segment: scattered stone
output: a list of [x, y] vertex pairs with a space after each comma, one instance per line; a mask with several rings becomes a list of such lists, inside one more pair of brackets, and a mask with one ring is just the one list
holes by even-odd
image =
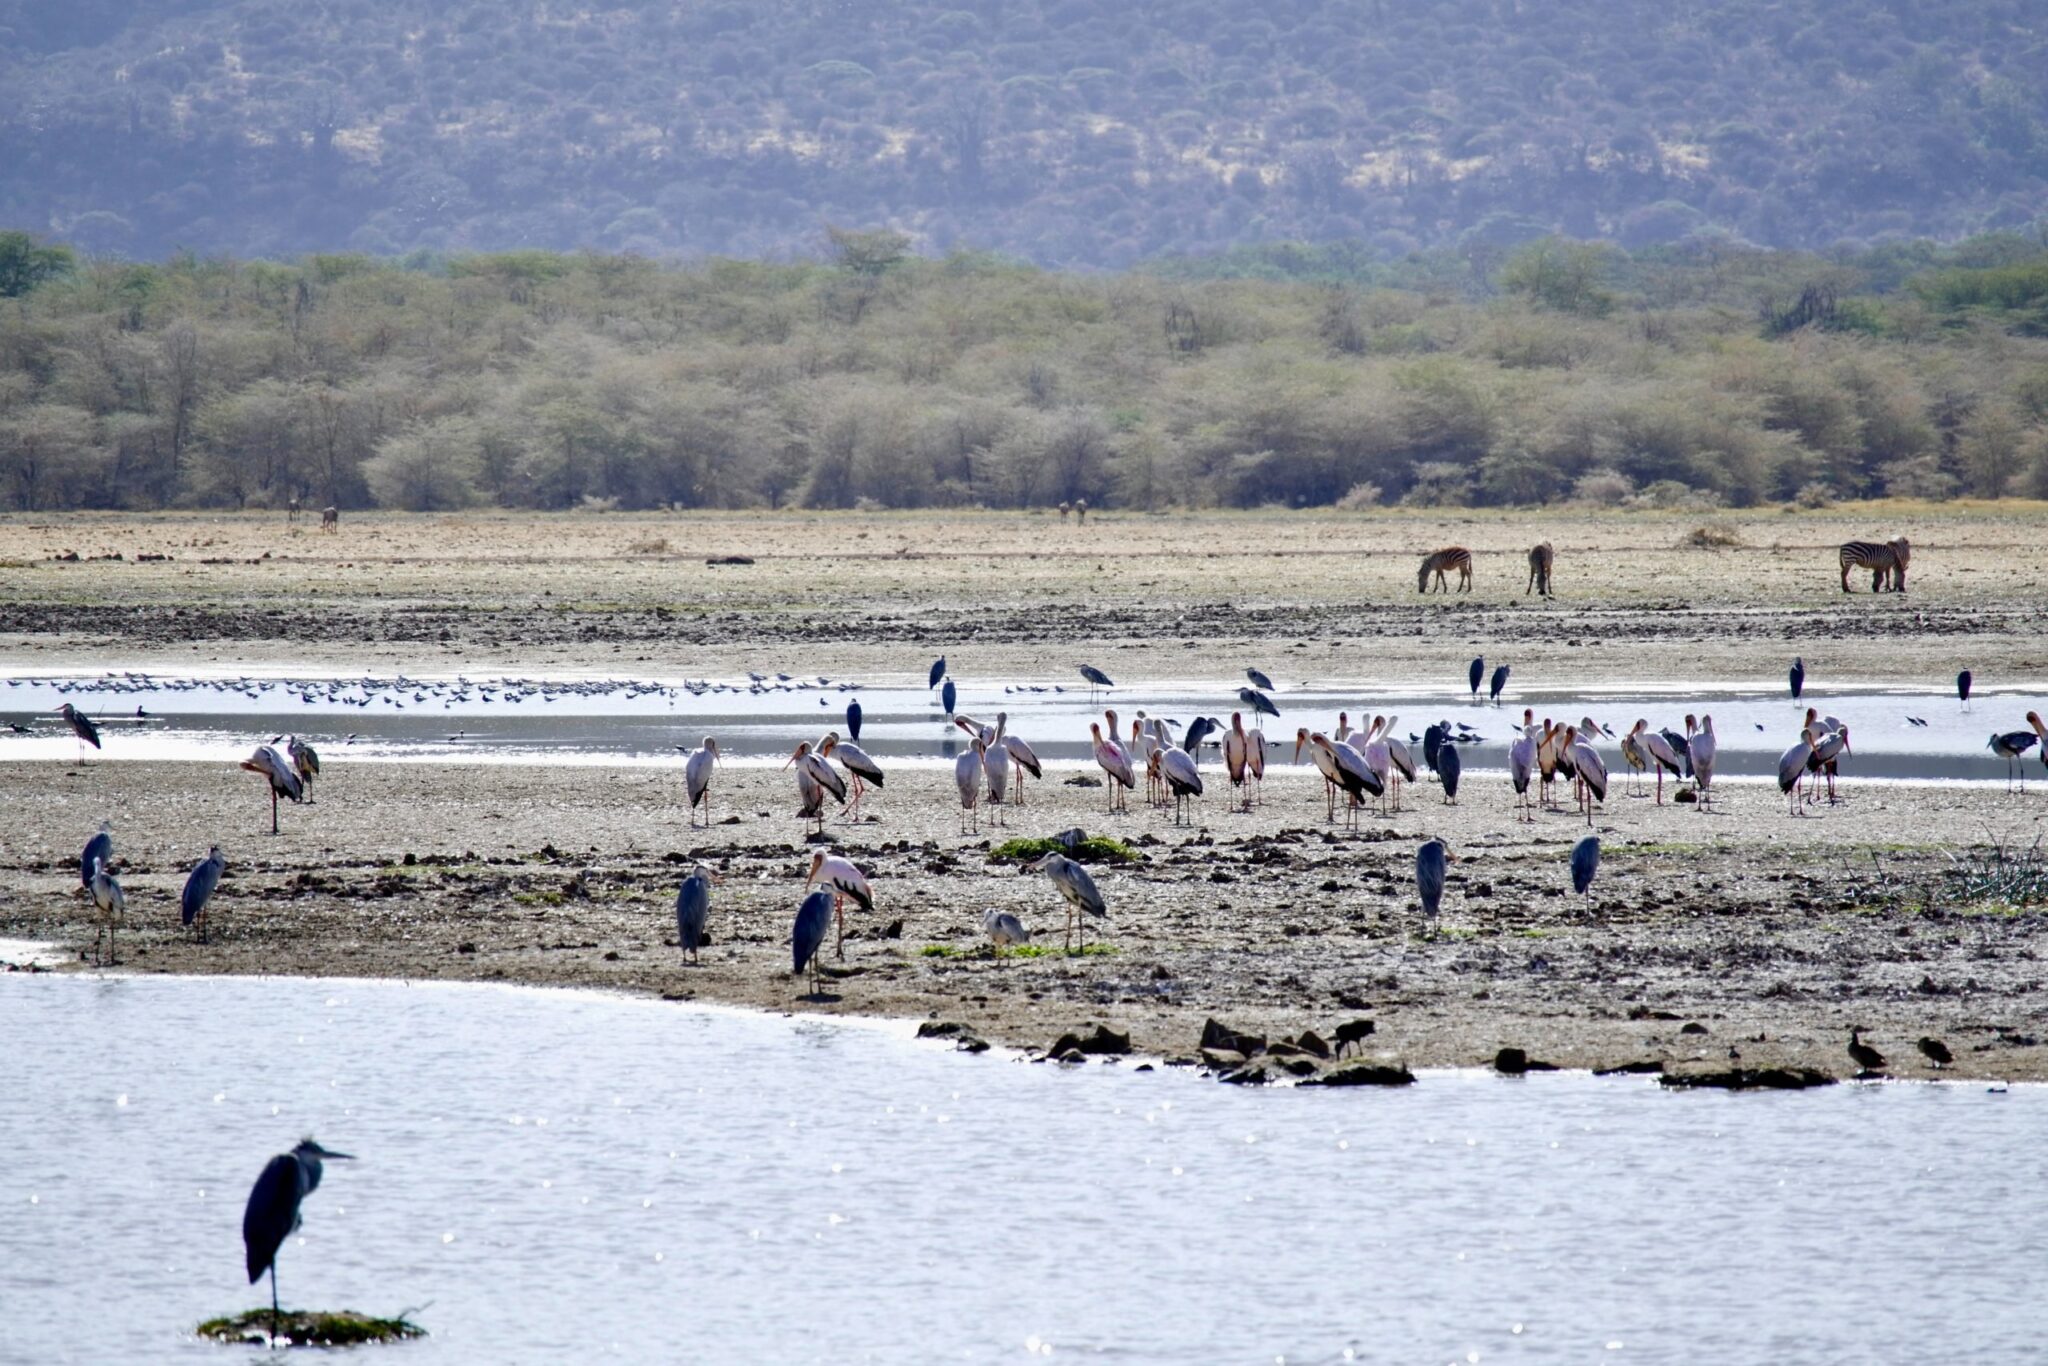
[[1664, 1073], [1659, 1077], [1662, 1085], [1675, 1088], [1707, 1088], [1733, 1090], [1756, 1089], [1796, 1090], [1836, 1084], [1837, 1078], [1815, 1069], [1800, 1067], [1736, 1068]]
[[1560, 1070], [1555, 1064], [1532, 1059], [1519, 1047], [1502, 1047], [1497, 1053], [1493, 1063], [1496, 1071], [1504, 1075], [1522, 1075], [1532, 1071], [1541, 1072]]
[[1204, 1050], [1224, 1050], [1233, 1051], [1249, 1057], [1265, 1050], [1266, 1042], [1265, 1037], [1243, 1034], [1211, 1017], [1205, 1023], [1199, 1045]]
[[1415, 1083], [1415, 1077], [1405, 1065], [1354, 1063], [1302, 1081], [1303, 1086], [1345, 1087], [1358, 1086], [1405, 1086]]
[[1305, 1052], [1318, 1058], [1327, 1059], [1333, 1055], [1331, 1045], [1311, 1030], [1305, 1030], [1291, 1042]]
[[1267, 1085], [1273, 1080], [1268, 1068], [1264, 1064], [1250, 1063], [1236, 1069], [1222, 1073], [1217, 1079], [1225, 1084], [1240, 1085]]
[[975, 1035], [963, 1033], [956, 1041], [955, 1046], [957, 1051], [973, 1054], [981, 1053], [989, 1050], [991, 1046], [988, 1042]]
[[1691, 1021], [1682, 1026], [1679, 1033], [1683, 1035], [1705, 1035], [1710, 1032], [1707, 1026], [1699, 1022]]
[[926, 1021], [919, 1024], [915, 1037], [922, 1039], [931, 1038], [951, 1038], [967, 1033], [965, 1026], [956, 1022], [934, 1021]]
[[1103, 780], [1084, 774], [1080, 774], [1066, 779], [1064, 785], [1079, 788], [1100, 788]]
[[904, 921], [899, 918], [890, 922], [881, 929], [880, 938], [899, 941], [902, 937], [904, 929]]
[[1664, 1072], [1664, 1063], [1660, 1060], [1639, 1060], [1605, 1068], [1594, 1069], [1594, 1076], [1657, 1074]]
[[1098, 1024], [1092, 1032], [1078, 1035], [1073, 1033], [1062, 1034], [1046, 1051], [1054, 1056], [1071, 1049], [1087, 1055], [1127, 1055], [1131, 1050], [1129, 1035], [1116, 1033]]
[[473, 954], [477, 952], [477, 947], [474, 942], [464, 941], [458, 944], [456, 951], [460, 954]]
[[707, 557], [705, 563], [710, 566], [749, 566], [755, 563], [754, 559], [748, 556], [736, 554], [732, 555]]

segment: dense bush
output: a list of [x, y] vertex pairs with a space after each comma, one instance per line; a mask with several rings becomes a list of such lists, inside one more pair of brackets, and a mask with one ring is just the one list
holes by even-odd
[[[834, 262], [658, 266], [640, 257], [520, 253], [388, 261], [333, 254], [284, 263], [179, 257], [158, 266], [93, 260], [0, 304], [0, 507], [278, 506], [289, 499], [429, 510], [488, 504], [522, 507], [1020, 506], [1086, 499], [1096, 506], [1523, 505], [1566, 499], [1602, 506], [1694, 509], [1882, 494], [1999, 496], [2048, 489], [2048, 341], [2027, 334], [2031, 295], [1957, 282], [1974, 269], [2006, 274], [2038, 261], [2002, 238], [1916, 252], [1920, 273], [1897, 270], [1895, 253], [1828, 260], [1700, 243], [1633, 254], [1541, 240], [1503, 253], [1484, 276], [1457, 252], [1423, 254], [1361, 286], [1146, 273], [1062, 275], [971, 254], [921, 260], [886, 233], [839, 233]], [[1787, 331], [1764, 304], [1823, 276], [1878, 327], [1832, 331], [1821, 317]]]

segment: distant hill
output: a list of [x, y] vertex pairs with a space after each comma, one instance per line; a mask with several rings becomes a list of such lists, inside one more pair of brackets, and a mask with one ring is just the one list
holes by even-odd
[[111, 253], [154, 258], [176, 248], [264, 257], [344, 249], [383, 253], [531, 248], [760, 256], [814, 254], [826, 223], [903, 229], [925, 253], [972, 246], [1059, 266], [1107, 267], [1283, 241], [1355, 241], [1380, 259], [1475, 238], [1498, 248], [1552, 231], [1642, 248], [1713, 230], [1781, 249], [2020, 228], [2048, 210], [2048, 9], [2038, 0], [1007, 0], [622, 0], [584, 5], [495, 0], [0, 0], [0, 223]]

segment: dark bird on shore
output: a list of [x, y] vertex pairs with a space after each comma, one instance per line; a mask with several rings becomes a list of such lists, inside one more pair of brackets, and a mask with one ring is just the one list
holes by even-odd
[[1956, 687], [1961, 710], [1968, 710], [1973, 681], [1973, 675], [1971, 670], [1965, 669], [1959, 672], [1956, 677]]
[[705, 938], [710, 904], [710, 892], [715, 877], [700, 863], [681, 884], [675, 904], [679, 949], [688, 953], [693, 964], [698, 961], [699, 950]]
[[1278, 691], [1269, 677], [1263, 672], [1255, 668], [1249, 668], [1245, 671], [1247, 677], [1254, 686], [1268, 693]]
[[30, 728], [21, 724], [13, 722], [8, 722], [8, 727], [11, 732], [18, 734], [27, 734], [31, 733]]
[[1220, 722], [1214, 718], [1198, 716], [1186, 726], [1184, 732], [1181, 747], [1189, 753], [1194, 754], [1209, 735], [1222, 729]]
[[937, 686], [946, 673], [947, 663], [946, 658], [942, 655], [932, 665], [929, 674], [928, 688]]
[[1241, 703], [1258, 713], [1278, 718], [1280, 711], [1270, 698], [1255, 688], [1240, 688], [1237, 695]]
[[1445, 740], [1446, 727], [1440, 722], [1426, 727], [1422, 740], [1422, 747], [1426, 767], [1433, 773], [1439, 773], [1438, 767], [1441, 750]]
[[79, 864], [81, 885], [86, 891], [90, 892], [95, 867], [103, 863], [111, 864], [113, 844], [111, 836], [111, 822], [102, 820], [98, 831], [86, 844], [81, 853]]
[[1922, 1037], [1917, 1042], [1918, 1049], [1930, 1062], [1936, 1068], [1945, 1067], [1953, 1063], [1953, 1054], [1943, 1041], [1932, 1037]]
[[206, 942], [208, 936], [206, 908], [224, 873], [226, 862], [217, 845], [211, 847], [207, 858], [197, 863], [191, 870], [181, 895], [181, 923], [189, 927], [197, 923], [201, 942]]
[[863, 715], [861, 704], [857, 700], [848, 702], [845, 713], [846, 722], [849, 738], [857, 743], [859, 739]]
[[1806, 674], [1806, 670], [1802, 658], [1795, 657], [1788, 674], [1791, 697], [1795, 700], [1801, 699]]
[[63, 716], [79, 742], [79, 763], [84, 764], [84, 748], [88, 743], [97, 750], [102, 747], [98, 729], [89, 717], [79, 711], [69, 702], [65, 702], [55, 711]]
[[1456, 804], [1456, 797], [1461, 771], [1462, 763], [1456, 744], [1445, 743], [1440, 746], [1438, 754], [1437, 772], [1443, 787], [1445, 804]]
[[830, 890], [821, 888], [808, 894], [800, 905], [792, 931], [793, 974], [802, 975], [807, 965], [811, 968], [812, 996], [822, 995], [820, 948], [832, 919], [834, 896]]
[[323, 1172], [323, 1159], [353, 1160], [349, 1154], [327, 1150], [308, 1136], [290, 1152], [277, 1155], [267, 1163], [251, 1191], [244, 1213], [242, 1229], [245, 1246], [245, 1267], [251, 1285], [269, 1270], [273, 1294], [272, 1340], [277, 1337], [279, 1311], [275, 1259], [285, 1239], [300, 1227], [303, 1200], [319, 1187]]
[[1578, 841], [1573, 848], [1570, 858], [1570, 868], [1574, 893], [1589, 896], [1589, 890], [1597, 872], [1600, 856], [1600, 842], [1597, 836], [1589, 835]]
[[1416, 863], [1416, 879], [1423, 910], [1433, 920], [1438, 916], [1444, 887], [1448, 857], [1446, 845], [1441, 840], [1433, 839], [1419, 847]]
[[953, 680], [948, 678], [944, 681], [941, 691], [941, 698], [945, 713], [950, 716], [954, 713], [957, 696], [957, 689]]
[[1114, 688], [1113, 680], [1103, 671], [1091, 665], [1084, 664], [1077, 667], [1080, 674], [1091, 686], [1091, 701], [1097, 688]]
[[1887, 1058], [1878, 1050], [1860, 1039], [1860, 1028], [1852, 1028], [1851, 1038], [1847, 1046], [1847, 1051], [1852, 1060], [1863, 1070], [1872, 1072], [1884, 1069], [1887, 1065]]
[[1504, 664], [1495, 668], [1491, 676], [1489, 697], [1491, 702], [1497, 705], [1510, 675], [1510, 667]]
[[1472, 659], [1468, 671], [1468, 679], [1470, 691], [1475, 701], [1479, 689], [1485, 676], [1485, 662], [1483, 656]]

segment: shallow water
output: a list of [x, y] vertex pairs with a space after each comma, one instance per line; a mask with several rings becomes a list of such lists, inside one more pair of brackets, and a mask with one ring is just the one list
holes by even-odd
[[291, 979], [93, 979], [0, 975], [0, 1031], [18, 1058], [0, 1092], [0, 1301], [8, 1310], [0, 1357], [35, 1362], [256, 1358], [183, 1336], [200, 1318], [258, 1302], [242, 1278], [238, 1219], [262, 1162], [308, 1132], [361, 1160], [332, 1164], [279, 1268], [287, 1303], [391, 1312], [412, 1307], [432, 1337], [392, 1353], [406, 1361], [993, 1361], [1048, 1354], [1125, 1362], [2026, 1360], [2040, 1358], [2048, 1316], [2026, 1273], [2048, 1254], [2048, 1087], [1846, 1086], [1794, 1095], [1669, 1094], [1641, 1079], [1432, 1073], [1404, 1092], [1237, 1091], [1179, 1073], [964, 1057], [891, 1026], [797, 1020], [572, 993]]
[[[64, 760], [77, 746], [55, 708], [67, 699], [100, 721], [106, 759], [239, 761], [256, 741], [291, 731], [333, 757], [361, 761], [622, 765], [680, 763], [679, 750], [716, 735], [729, 763], [780, 763], [799, 742], [845, 726], [845, 705], [857, 699], [863, 708], [862, 747], [891, 763], [938, 764], [962, 752], [964, 733], [947, 721], [936, 692], [817, 678], [713, 680], [210, 677], [155, 675], [45, 676], [9, 678], [0, 689], [0, 717], [27, 731], [0, 733], [0, 760]], [[1772, 775], [1778, 756], [1796, 741], [1806, 704], [1847, 722], [1852, 736], [1845, 777], [2005, 782], [2007, 766], [1985, 748], [1991, 731], [2026, 730], [2025, 712], [2048, 706], [2037, 694], [1988, 688], [1964, 711], [1951, 692], [1881, 689], [1829, 692], [1815, 687], [1796, 705], [1780, 683], [1748, 689], [1723, 685], [1557, 690], [1511, 688], [1502, 707], [1475, 703], [1465, 689], [1303, 684], [1279, 691], [1280, 718], [1265, 722], [1275, 760], [1288, 761], [1298, 725], [1333, 732], [1340, 710], [1357, 726], [1368, 712], [1393, 713], [1418, 750], [1421, 730], [1437, 719], [1468, 727], [1467, 769], [1504, 769], [1507, 744], [1525, 706], [1565, 722], [1588, 714], [1620, 735], [1639, 717], [1680, 731], [1687, 712], [1715, 717], [1723, 776]], [[1046, 762], [1089, 759], [1088, 723], [1113, 705], [1125, 724], [1140, 711], [1185, 720], [1204, 713], [1226, 722], [1238, 703], [1235, 682], [1189, 680], [1115, 690], [1091, 700], [1086, 687], [1019, 681], [960, 684], [957, 709], [991, 725], [1000, 711]], [[1614, 739], [1599, 744], [1616, 776], [1625, 768]], [[2036, 753], [2028, 756], [2029, 774], [2044, 776]]]

